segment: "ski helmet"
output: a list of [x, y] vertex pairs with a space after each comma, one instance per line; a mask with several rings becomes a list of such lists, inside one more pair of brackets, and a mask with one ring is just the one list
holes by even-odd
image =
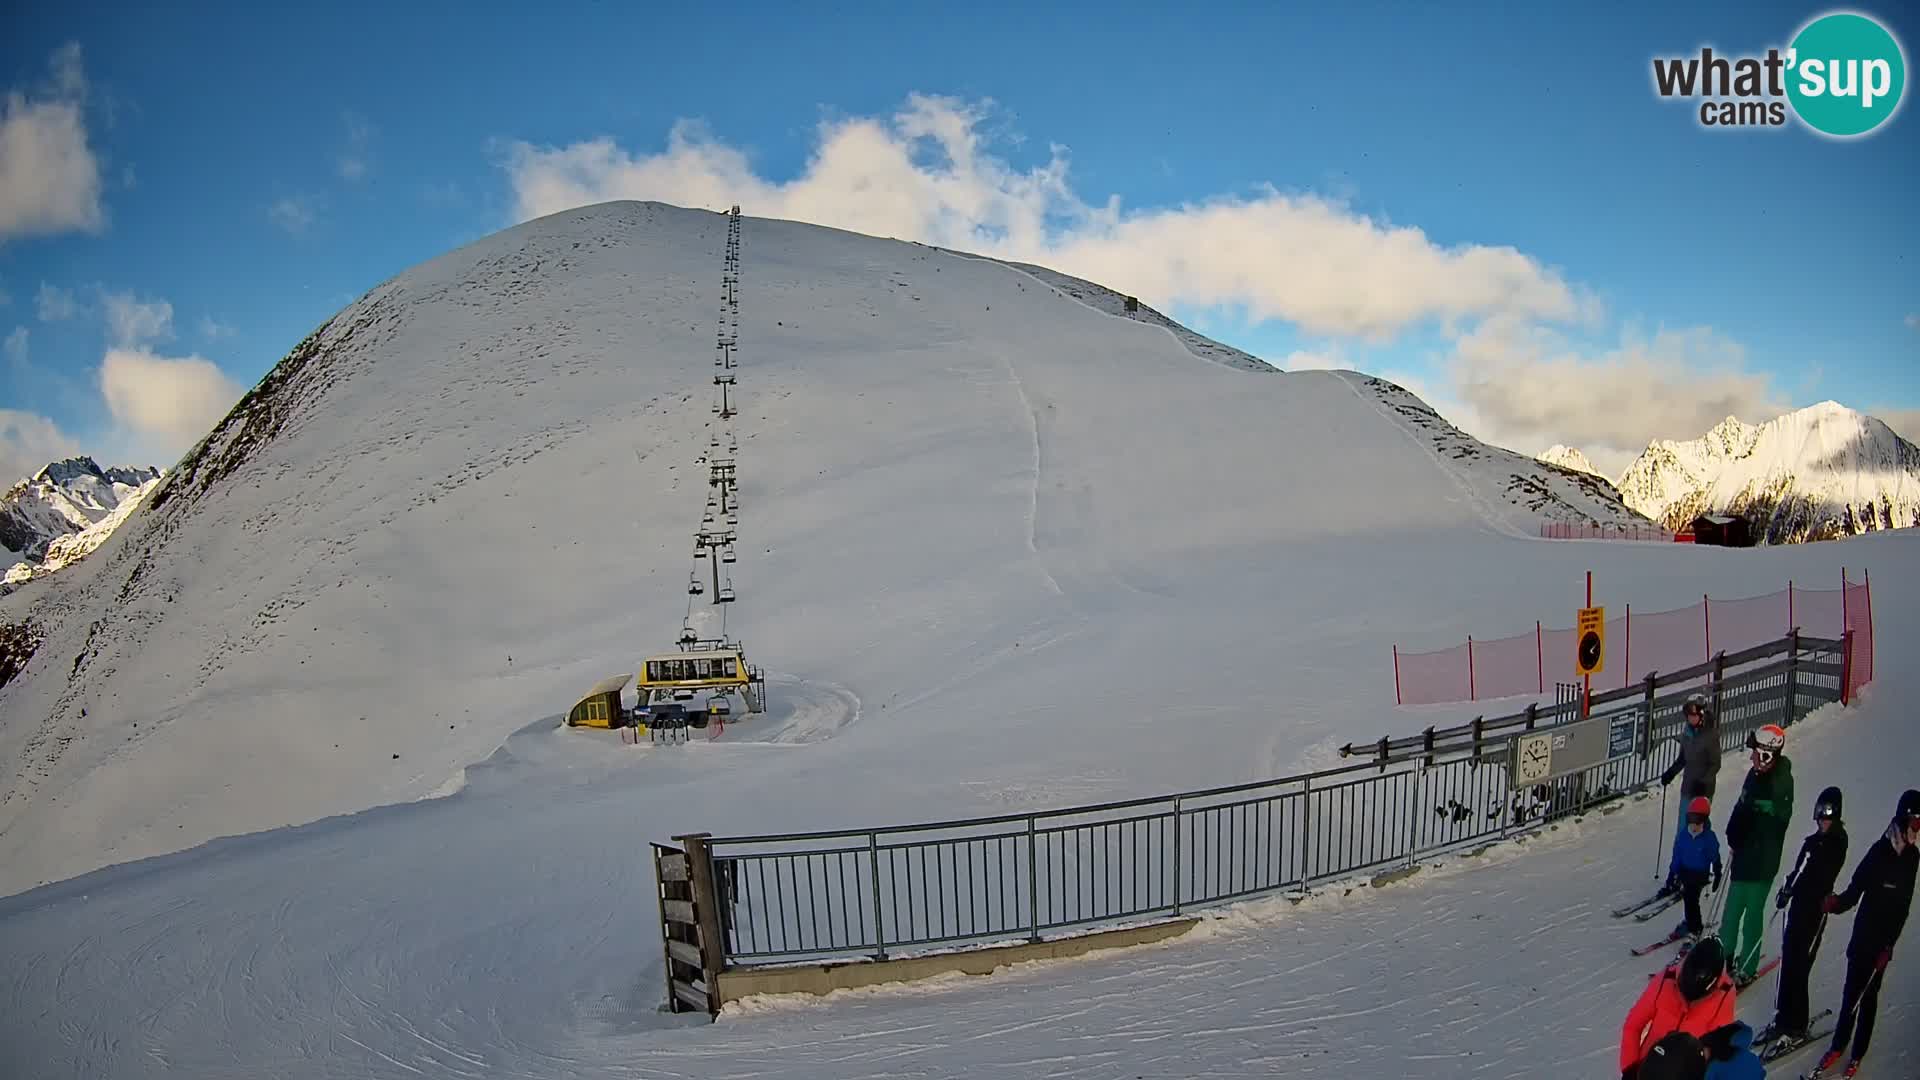
[[1750, 733], [1746, 743], [1747, 747], [1758, 752], [1761, 766], [1771, 765], [1783, 752], [1786, 741], [1786, 733], [1779, 725], [1767, 724]]
[[1708, 1067], [1706, 1047], [1700, 1039], [1683, 1030], [1674, 1030], [1651, 1046], [1635, 1074], [1638, 1080], [1703, 1080]]
[[1895, 817], [1909, 830], [1920, 829], [1920, 790], [1908, 789], [1899, 798]]
[[1842, 791], [1836, 786], [1829, 786], [1821, 792], [1816, 802], [1813, 816], [1815, 821], [1828, 820], [1839, 820], [1842, 813]]
[[1682, 962], [1678, 977], [1678, 988], [1688, 1001], [1698, 1001], [1706, 995], [1725, 972], [1726, 964], [1725, 948], [1717, 937], [1704, 937], [1692, 948]]
[[1697, 820], [1704, 824], [1710, 819], [1711, 807], [1710, 800], [1703, 796], [1696, 796], [1689, 803], [1687, 809], [1687, 819], [1690, 824]]
[[1706, 713], [1707, 699], [1704, 694], [1696, 692], [1692, 694], [1687, 698], [1683, 707], [1683, 714], [1689, 716], [1698, 714], [1704, 719]]

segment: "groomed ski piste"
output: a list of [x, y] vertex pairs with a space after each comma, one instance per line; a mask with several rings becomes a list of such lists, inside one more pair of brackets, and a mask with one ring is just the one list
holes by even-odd
[[[1493, 705], [1394, 710], [1389, 648], [1569, 621], [1592, 569], [1598, 601], [1658, 610], [1678, 596], [1748, 597], [1866, 567], [1874, 576], [1878, 679], [1853, 707], [1830, 706], [1791, 730], [1797, 844], [1820, 786], [1844, 788], [1854, 865], [1920, 771], [1911, 709], [1920, 545], [1909, 533], [1748, 552], [1525, 538], [1533, 520], [1485, 471], [1462, 471], [1351, 373], [1266, 373], [1199, 355], [1164, 327], [1103, 312], [1011, 266], [747, 214], [743, 240], [740, 350], [742, 553], [730, 626], [769, 673], [769, 712], [681, 746], [626, 745], [614, 732], [562, 729], [558, 716], [590, 684], [670, 645], [682, 617], [688, 540], [705, 492], [693, 462], [712, 432], [706, 394], [725, 217], [625, 202], [539, 219], [405, 273], [341, 315], [355, 330], [233, 476], [264, 481], [187, 482], [83, 562], [5, 599], [0, 616], [44, 618], [48, 635], [29, 670], [0, 693], [0, 750], [13, 773], [0, 841], [0, 1075], [31, 1077], [1110, 1077], [1615, 1075], [1620, 1021], [1665, 955], [1628, 955], [1668, 926], [1607, 916], [1657, 886], [1656, 838], [1671, 828], [1654, 796], [1375, 887], [1362, 881], [1222, 908], [1186, 936], [1160, 945], [827, 996], [750, 999], [708, 1019], [667, 1013], [648, 839], [891, 824], [1172, 792], [1327, 767], [1342, 743], [1466, 720]], [[1888, 970], [1868, 1077], [1920, 1074], [1920, 952], [1906, 939]], [[1849, 917], [1834, 919], [1814, 975], [1814, 1008], [1837, 1006]], [[1741, 996], [1741, 1018], [1763, 1027], [1773, 995], [1765, 982]], [[1810, 1047], [1769, 1074], [1796, 1076], [1819, 1052]], [[1729, 753], [1721, 791], [1736, 789], [1745, 761]]]

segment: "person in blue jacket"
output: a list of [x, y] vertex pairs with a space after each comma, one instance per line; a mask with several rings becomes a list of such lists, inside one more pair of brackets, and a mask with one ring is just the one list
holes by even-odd
[[1707, 1062], [1704, 1080], [1766, 1080], [1766, 1070], [1759, 1057], [1751, 1050], [1755, 1034], [1745, 1022], [1736, 1021], [1709, 1033], [1701, 1040], [1706, 1050]]
[[1703, 924], [1699, 900], [1702, 889], [1709, 885], [1718, 890], [1722, 879], [1723, 867], [1719, 841], [1710, 824], [1711, 803], [1706, 797], [1694, 797], [1687, 806], [1686, 829], [1676, 841], [1671, 857], [1669, 879], [1680, 885], [1684, 900], [1684, 918], [1674, 931], [1676, 935], [1685, 934], [1696, 939], [1703, 933]]

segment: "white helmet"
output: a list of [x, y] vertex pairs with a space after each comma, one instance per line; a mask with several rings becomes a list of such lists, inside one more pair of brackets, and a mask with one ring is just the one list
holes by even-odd
[[1769, 761], [1783, 752], [1786, 741], [1786, 733], [1782, 727], [1772, 724], [1766, 724], [1748, 735], [1747, 747], [1763, 752]]

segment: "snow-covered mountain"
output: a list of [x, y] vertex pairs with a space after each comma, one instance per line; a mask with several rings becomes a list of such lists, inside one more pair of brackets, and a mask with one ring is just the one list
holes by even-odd
[[156, 468], [115, 467], [103, 469], [90, 457], [80, 456], [50, 463], [30, 477], [18, 482], [0, 496], [0, 543], [8, 556], [37, 560], [43, 558], [53, 540], [87, 530], [108, 518], [125, 500], [136, 495], [163, 474]]
[[1618, 486], [1626, 503], [1669, 528], [1682, 529], [1704, 512], [1734, 513], [1748, 518], [1763, 543], [1775, 544], [1827, 539], [1876, 530], [1920, 526], [1920, 450], [1878, 420], [1828, 400], [1755, 426], [1730, 416], [1699, 439], [1681, 442], [1657, 440], [1625, 471]]
[[1605, 478], [1603, 473], [1578, 449], [1556, 444], [1538, 456], [1538, 460], [1551, 465], [1589, 475]]
[[[1272, 711], [1247, 712], [1245, 739], [1166, 759], [1159, 726], [1111, 727], [1143, 690], [1127, 672], [1159, 670], [1153, 693], [1252, 701], [1267, 695], [1271, 658], [1293, 638], [1310, 654], [1357, 632], [1344, 609], [1392, 580], [1355, 553], [1410, 532], [1423, 538], [1420, 563], [1447, 542], [1535, 536], [1539, 518], [1634, 520], [1606, 486], [1473, 441], [1397, 385], [1347, 372], [1283, 372], [1201, 337], [1107, 289], [1042, 270], [794, 222], [748, 219], [745, 228], [737, 401], [742, 536], [734, 605], [689, 604], [690, 542], [709, 488], [699, 456], [723, 423], [710, 409], [725, 216], [624, 201], [529, 221], [398, 275], [327, 321], [273, 368], [93, 556], [0, 601], [0, 625], [28, 624], [36, 652], [0, 694], [0, 890], [199, 842], [441, 792], [531, 718], [562, 712], [585, 687], [672, 643], [690, 616], [703, 636], [743, 636], [782, 702], [866, 702], [811, 714], [884, 720], [833, 740], [837, 754], [930, 754], [971, 786], [914, 784], [918, 806], [964, 812], [1001, 801], [1014, 776], [993, 746], [1034, 738], [1023, 717], [1059, 711], [1048, 727], [1067, 733], [1084, 714], [1126, 769], [1091, 780], [1084, 794], [1272, 774], [1300, 753]], [[886, 794], [886, 784], [793, 789], [770, 758], [762, 788], [787, 792], [784, 811], [837, 819]], [[1447, 620], [1486, 587], [1459, 576], [1419, 585], [1419, 601]], [[1344, 589], [1334, 629], [1314, 629], [1304, 598]], [[1369, 665], [1388, 653], [1382, 624], [1367, 623]], [[1166, 662], [1201, 639], [1214, 641], [1205, 663]], [[980, 710], [981, 700], [1020, 700], [1019, 710]]]
[[[735, 417], [711, 412], [725, 217], [625, 202], [534, 220], [396, 276], [329, 321], [276, 367], [95, 554], [0, 604], [0, 895], [0, 943], [0, 1076], [561, 1077], [632, 1075], [654, 1061], [688, 1075], [857, 1080], [913, 1070], [934, 1077], [1290, 1074], [1470, 1078], [1533, 1075], [1545, 1061], [1611, 1065], [1619, 1017], [1660, 963], [1626, 958], [1619, 924], [1595, 918], [1500, 919], [1488, 912], [1584, 912], [1644, 896], [1657, 798], [1382, 880], [1254, 900], [1172, 942], [920, 986], [741, 1004], [719, 1025], [665, 1013], [660, 939], [633, 922], [655, 884], [647, 841], [1000, 814], [1227, 784], [1335, 764], [1341, 743], [1471, 719], [1486, 703], [1396, 718], [1390, 647], [1572, 618], [1591, 570], [1598, 600], [1654, 611], [1683, 596], [1745, 597], [1870, 563], [1880, 595], [1879, 655], [1907, 655], [1920, 635], [1920, 531], [1725, 560], [1676, 544], [1547, 544], [1508, 533], [1545, 495], [1603, 509], [1605, 489], [1474, 444], [1398, 387], [1342, 372], [1277, 373], [1106, 302], [1100, 290], [988, 261], [789, 222], [745, 219]], [[580, 693], [719, 613], [687, 596], [691, 541], [709, 489], [705, 450], [722, 430], [738, 442], [740, 538], [728, 628], [768, 670], [770, 709], [682, 745], [638, 745], [557, 722]], [[1898, 741], [1920, 676], [1893, 662], [1864, 697], [1793, 728], [1794, 761], [1872, 821], [1912, 779]], [[1450, 790], [1434, 772], [1388, 809], [1323, 786], [1274, 806], [1261, 851], [1289, 852], [1291, 805], [1409, 828]], [[1912, 1073], [1911, 1025], [1889, 1024], [1873, 1052], [1889, 1076]], [[1890, 966], [1887, 1001], [1920, 1001], [1920, 965]], [[1837, 1002], [1845, 964], [1824, 963], [1812, 974], [1815, 999]], [[1071, 1019], [1036, 1023], [1035, 1001]]]
[[[158, 486], [162, 478], [155, 475], [118, 497], [118, 502], [108, 514], [79, 531], [58, 535], [47, 544], [43, 556], [36, 562], [20, 561], [13, 564], [0, 579], [0, 595], [29, 580], [56, 572], [96, 550], [135, 512]], [[121, 476], [133, 478], [139, 474], [133, 470], [111, 470]], [[112, 481], [116, 488], [125, 488], [125, 481]]]

